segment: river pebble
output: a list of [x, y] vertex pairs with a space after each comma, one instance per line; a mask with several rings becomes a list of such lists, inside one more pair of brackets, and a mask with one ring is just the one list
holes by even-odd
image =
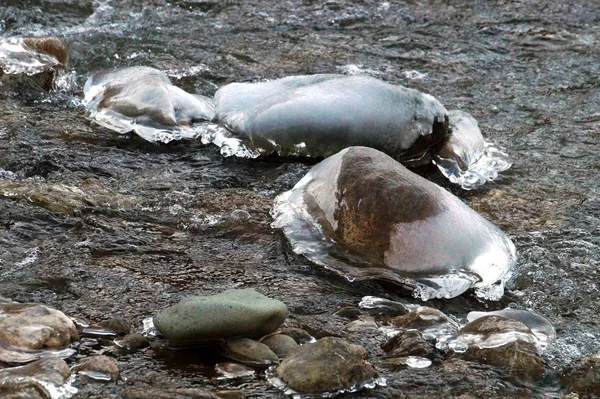
[[224, 355], [231, 359], [250, 366], [259, 367], [266, 367], [276, 363], [278, 363], [278, 356], [266, 345], [257, 341], [247, 338], [241, 338], [228, 341], [224, 344]]
[[137, 333], [131, 333], [133, 334], [128, 334], [123, 337], [119, 339], [114, 340], [115, 345], [119, 348], [119, 352], [124, 353], [131, 353], [135, 352], [139, 350], [150, 346], [148, 339], [142, 335]]
[[[63, 312], [37, 304], [4, 303], [0, 305], [0, 340], [6, 344], [0, 346], [0, 361], [11, 363], [24, 361], [28, 362], [43, 356], [46, 350], [62, 350], [73, 341], [79, 339], [74, 323]], [[72, 353], [68, 350], [57, 354], [66, 357]], [[23, 357], [18, 354], [19, 350], [23, 351]]]
[[385, 351], [389, 357], [400, 357], [417, 356], [429, 358], [433, 358], [435, 352], [435, 348], [433, 344], [426, 340], [420, 332], [416, 330], [408, 330], [400, 332], [383, 344], [381, 345], [381, 349]]
[[118, 367], [115, 360], [110, 357], [102, 355], [97, 356], [92, 356], [84, 359], [71, 368], [71, 371], [87, 377], [93, 380], [100, 381], [116, 381], [120, 379], [120, 375]]
[[54, 357], [50, 357], [33, 362], [25, 366], [4, 369], [0, 370], [0, 397], [7, 399], [40, 399], [69, 398], [78, 390], [68, 385], [67, 381], [70, 375], [70, 371], [68, 365], [61, 359]]
[[211, 296], [200, 296], [187, 298], [175, 305], [163, 310], [154, 317], [154, 325], [169, 341], [171, 346], [185, 346], [228, 339], [235, 337], [242, 337], [257, 338], [275, 331], [284, 321], [288, 313], [287, 307], [280, 301], [266, 297], [253, 289], [237, 290], [233, 289]]
[[319, 394], [358, 389], [365, 384], [373, 384], [379, 377], [377, 371], [365, 361], [367, 353], [363, 347], [351, 344], [339, 338], [333, 337], [325, 337], [315, 342], [301, 346], [283, 361], [275, 371], [276, 376], [284, 382], [289, 389], [302, 394]]
[[600, 397], [600, 354], [596, 354], [585, 357], [579, 360], [579, 362], [564, 370], [561, 374], [561, 382], [566, 388], [566, 392], [573, 392], [578, 394], [582, 397], [589, 397], [591, 398]]
[[284, 358], [290, 354], [294, 350], [298, 347], [298, 343], [291, 337], [287, 335], [283, 334], [274, 334], [263, 338], [260, 342], [266, 345], [270, 349], [280, 358]]

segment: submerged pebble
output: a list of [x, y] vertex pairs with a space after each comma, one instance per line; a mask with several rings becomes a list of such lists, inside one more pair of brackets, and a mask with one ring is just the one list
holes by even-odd
[[68, 365], [62, 360], [56, 357], [49, 357], [24, 366], [9, 368], [0, 370], [0, 397], [10, 399], [12, 398], [17, 399], [25, 398], [30, 399], [67, 399], [73, 396], [78, 390], [69, 384], [70, 371]]
[[331, 397], [338, 393], [358, 391], [363, 388], [372, 388], [379, 384], [385, 384], [374, 368], [365, 361], [367, 353], [363, 347], [350, 344], [339, 338], [331, 337], [325, 337], [315, 342], [301, 346], [286, 358], [282, 362], [275, 370], [272, 381], [287, 393], [295, 393]]
[[215, 365], [215, 371], [220, 375], [219, 379], [233, 379], [254, 376], [256, 371], [252, 368], [241, 364], [229, 362], [222, 362]]
[[389, 357], [407, 357], [416, 356], [426, 358], [432, 358], [435, 352], [435, 348], [433, 344], [426, 340], [418, 330], [403, 330], [380, 346]]
[[214, 114], [214, 107], [211, 99], [200, 95], [192, 95], [173, 85], [164, 72], [148, 67], [128, 67], [107, 71], [97, 72], [88, 79], [84, 87], [84, 104], [90, 118], [100, 125], [119, 133], [127, 133], [133, 131], [147, 141], [168, 143], [173, 140], [198, 137], [199, 133], [192, 128], [193, 123], [211, 120]]
[[280, 301], [266, 297], [253, 289], [246, 289], [238, 290], [234, 289], [210, 296], [200, 296], [187, 298], [175, 305], [163, 310], [154, 317], [154, 326], [168, 339], [171, 346], [187, 346], [224, 340], [237, 337], [257, 338], [275, 331], [284, 321], [288, 313], [287, 307]]
[[273, 227], [282, 229], [296, 253], [304, 255], [311, 261], [334, 271], [350, 280], [378, 279], [388, 281], [412, 290], [415, 297], [425, 300], [432, 298], [452, 298], [474, 287], [478, 296], [491, 300], [497, 300], [503, 296], [503, 286], [516, 260], [516, 252], [513, 243], [501, 230], [479, 215], [447, 191], [415, 174], [382, 152], [367, 147], [352, 147], [341, 151], [318, 164], [291, 190], [277, 196], [272, 213], [274, 218]]
[[0, 307], [0, 361], [7, 363], [24, 363], [49, 356], [55, 356], [65, 358], [72, 356], [75, 351], [66, 347], [73, 341], [79, 338], [73, 321], [61, 312], [38, 304], [2, 303]]

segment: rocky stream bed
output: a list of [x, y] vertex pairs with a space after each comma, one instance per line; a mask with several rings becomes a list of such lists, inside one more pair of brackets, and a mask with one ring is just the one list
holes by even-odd
[[[188, 0], [4, 0], [0, 2], [0, 41], [13, 37], [58, 36], [68, 44], [69, 64], [47, 91], [47, 82], [22, 75], [0, 76], [0, 394], [10, 397], [134, 398], [265, 398], [285, 396], [276, 377], [297, 370], [307, 381], [312, 372], [337, 373], [344, 382], [359, 380], [370, 389], [340, 394], [341, 398], [600, 398], [600, 205], [598, 172], [600, 168], [600, 4], [596, 1], [448, 1]], [[126, 66], [148, 66], [164, 71], [174, 84], [190, 93], [212, 97], [217, 89], [230, 82], [254, 82], [294, 75], [323, 73], [364, 74], [433, 95], [448, 107], [466, 110], [476, 118], [484, 136], [507, 150], [514, 165], [495, 180], [469, 192], [455, 186], [433, 169], [420, 170], [429, 179], [445, 188], [510, 235], [519, 257], [500, 301], [487, 301], [470, 292], [452, 299], [419, 300], [393, 286], [369, 280], [351, 282], [296, 255], [281, 232], [271, 227], [274, 197], [292, 188], [319, 160], [296, 158], [241, 159], [221, 156], [218, 147], [190, 139], [155, 145], [133, 134], [119, 134], [90, 122], [82, 105], [84, 82], [95, 71]], [[241, 340], [182, 349], [151, 329], [148, 322], [163, 310], [189, 297], [220, 295], [263, 295], [271, 299], [282, 324], [279, 336], [252, 327]], [[495, 315], [473, 321], [468, 312], [508, 309], [529, 311], [524, 323]], [[468, 351], [474, 335], [491, 339], [495, 333], [518, 337], [499, 349], [495, 343]], [[66, 363], [51, 356], [17, 370], [13, 367], [39, 358], [40, 350], [53, 349]], [[243, 326], [265, 315], [250, 318], [235, 315]], [[534, 340], [531, 334], [541, 334], [549, 342]], [[347, 362], [335, 363], [335, 356], [347, 356]], [[44, 375], [31, 384], [26, 376]], [[9, 341], [16, 330], [22, 341]]]

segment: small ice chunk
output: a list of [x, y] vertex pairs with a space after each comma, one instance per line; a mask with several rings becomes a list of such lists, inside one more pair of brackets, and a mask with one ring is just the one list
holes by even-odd
[[88, 113], [88, 117], [100, 125], [119, 133], [126, 133], [132, 131], [148, 141], [168, 143], [173, 140], [197, 137], [203, 132], [193, 128], [194, 123], [211, 120], [214, 115], [214, 106], [211, 99], [203, 96], [190, 94], [179, 88], [172, 85], [165, 73], [149, 67], [129, 67], [95, 73], [87, 81], [84, 87], [85, 98], [83, 103]]

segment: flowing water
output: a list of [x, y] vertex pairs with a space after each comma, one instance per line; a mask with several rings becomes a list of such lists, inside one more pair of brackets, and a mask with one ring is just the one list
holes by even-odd
[[[484, 366], [467, 379], [455, 378], [432, 366], [382, 373], [388, 384], [352, 397], [437, 397], [470, 393], [487, 397], [559, 397], [558, 373], [576, 358], [600, 352], [600, 260], [600, 203], [598, 182], [600, 139], [600, 3], [593, 1], [434, 1], [331, 1], [95, 0], [3, 0], [0, 4], [0, 37], [57, 35], [69, 42], [69, 72], [58, 80], [56, 90], [47, 94], [25, 80], [1, 79], [0, 94], [0, 296], [21, 302], [39, 302], [59, 309], [68, 315], [91, 323], [121, 316], [141, 332], [143, 320], [186, 296], [212, 294], [228, 288], [251, 287], [285, 302], [291, 311], [288, 324], [306, 329], [314, 336], [339, 335], [345, 322], [333, 313], [346, 305], [357, 306], [364, 295], [406, 301], [406, 297], [372, 281], [351, 282], [292, 254], [282, 236], [270, 228], [273, 198], [296, 184], [312, 165], [306, 162], [223, 158], [217, 147], [192, 140], [156, 145], [130, 134], [121, 135], [90, 123], [81, 104], [86, 77], [98, 70], [137, 65], [163, 69], [174, 84], [191, 93], [210, 96], [228, 82], [259, 81], [297, 74], [328, 73], [363, 73], [432, 94], [449, 109], [462, 109], [474, 115], [486, 139], [506, 149], [514, 165], [489, 184], [468, 192], [452, 186], [438, 173], [428, 177], [451, 191], [510, 235], [518, 250], [517, 266], [500, 302], [485, 301], [469, 294], [450, 300], [433, 300], [426, 303], [464, 322], [468, 312], [500, 310], [511, 302], [516, 309], [531, 309], [551, 322], [556, 331], [556, 341], [545, 350], [546, 378], [536, 386], [516, 386]], [[215, 380], [214, 353], [177, 353], [159, 346], [117, 359], [126, 383], [83, 385], [76, 397], [102, 398], [119, 397], [126, 386], [241, 388], [251, 397], [276, 397], [281, 394], [260, 372], [250, 381]], [[386, 334], [352, 333], [344, 337], [366, 347], [375, 363], [382, 355], [379, 346]], [[107, 350], [100, 342], [77, 355]]]

